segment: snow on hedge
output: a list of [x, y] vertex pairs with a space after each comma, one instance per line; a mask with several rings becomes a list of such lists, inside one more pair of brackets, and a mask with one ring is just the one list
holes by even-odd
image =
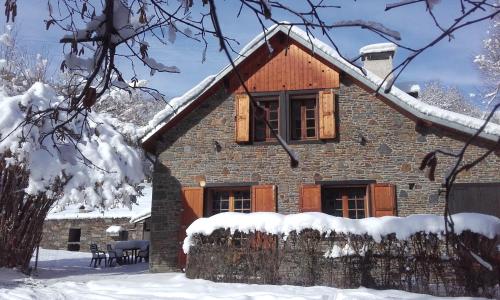
[[[54, 89], [47, 85], [37, 82], [23, 94], [8, 97], [0, 87], [0, 152], [9, 164], [24, 164], [29, 171], [29, 185], [23, 190], [28, 194], [33, 195], [44, 192], [48, 197], [60, 199], [59, 204], [86, 202], [92, 206], [109, 207], [117, 202], [130, 203], [130, 196], [137, 194], [135, 187], [144, 177], [140, 152], [126, 143], [126, 139], [113, 125], [114, 119], [92, 112], [88, 112], [88, 128], [84, 122], [84, 114], [80, 114], [65, 124], [69, 117], [65, 111], [69, 103], [57, 95]], [[64, 126], [68, 132], [82, 133], [79, 142], [74, 146], [75, 140], [64, 136], [55, 136], [49, 135], [57, 126]], [[62, 195], [54, 195], [53, 190], [59, 181], [65, 182], [62, 188]], [[50, 108], [59, 108], [56, 113], [40, 118], [41, 112]], [[27, 126], [21, 126], [26, 117], [32, 118], [32, 122]]]
[[[418, 232], [442, 234], [445, 230], [443, 217], [435, 215], [411, 215], [407, 217], [392, 217], [388, 216], [377, 218], [351, 219], [333, 216], [317, 212], [313, 212], [285, 215], [269, 212], [258, 212], [249, 214], [230, 212], [217, 214], [208, 218], [199, 218], [186, 229], [187, 236], [184, 241], [183, 248], [184, 252], [188, 254], [190, 246], [194, 245], [193, 238], [194, 234], [210, 235], [216, 230], [221, 229], [230, 230], [231, 234], [236, 231], [247, 233], [258, 231], [278, 235], [284, 235], [285, 240], [290, 233], [295, 232], [299, 233], [307, 229], [316, 230], [323, 234], [340, 233], [362, 235], [366, 234], [372, 237], [376, 242], [380, 242], [382, 237], [394, 233], [398, 239], [403, 240]], [[459, 234], [467, 230], [483, 235], [491, 239], [500, 234], [500, 219], [492, 216], [475, 213], [460, 213], [452, 216], [455, 224], [455, 232]]]

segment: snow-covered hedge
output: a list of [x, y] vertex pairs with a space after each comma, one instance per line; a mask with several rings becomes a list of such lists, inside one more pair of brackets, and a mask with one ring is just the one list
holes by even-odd
[[[440, 235], [445, 233], [444, 217], [435, 215], [413, 215], [406, 217], [388, 217], [357, 219], [351, 219], [336, 217], [322, 213], [314, 212], [285, 215], [268, 212], [259, 212], [247, 214], [230, 212], [218, 214], [208, 218], [201, 218], [192, 223], [187, 230], [187, 236], [184, 241], [183, 248], [184, 252], [188, 253], [190, 247], [193, 243], [193, 236], [197, 234], [208, 235], [219, 229], [230, 230], [231, 234], [237, 231], [244, 233], [261, 232], [276, 235], [283, 235], [284, 239], [293, 232], [299, 233], [305, 230], [316, 230], [322, 234], [329, 235], [334, 232], [347, 234], [366, 235], [370, 236], [377, 242], [387, 235], [394, 233], [399, 240], [405, 240], [414, 234], [419, 232], [432, 233]], [[500, 219], [492, 216], [474, 213], [460, 213], [452, 216], [455, 226], [455, 233], [460, 234], [464, 231], [469, 231], [480, 234], [492, 239], [500, 234]]]
[[456, 234], [449, 234], [447, 239], [443, 239], [444, 225], [443, 216], [417, 215], [402, 218], [394, 217], [372, 218], [353, 220], [330, 216], [319, 213], [304, 213], [285, 216], [273, 213], [256, 213], [250, 214], [224, 213], [212, 217], [197, 220], [188, 228], [184, 248], [188, 254], [186, 272], [187, 278], [200, 278], [214, 281], [285, 285], [332, 286], [343, 288], [356, 288], [360, 286], [379, 289], [396, 289], [443, 296], [469, 296], [498, 297], [499, 268], [497, 247], [500, 231], [500, 221], [497, 217], [466, 213], [454, 215]]

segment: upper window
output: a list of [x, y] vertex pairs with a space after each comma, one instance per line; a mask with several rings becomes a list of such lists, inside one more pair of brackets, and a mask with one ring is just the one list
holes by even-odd
[[254, 133], [254, 141], [267, 141], [274, 140], [274, 137], [272, 133], [270, 128], [266, 125], [265, 120], [269, 123], [271, 128], [277, 132], [279, 127], [279, 96], [273, 96], [271, 97], [261, 97], [257, 98], [260, 106], [263, 109], [256, 108], [253, 115]]
[[[335, 93], [330, 90], [322, 90], [320, 91], [300, 91], [273, 93], [266, 95], [259, 94], [254, 96], [256, 101], [258, 101], [259, 107], [251, 106], [248, 98], [241, 94], [237, 97], [236, 110], [237, 114], [236, 119], [236, 142], [264, 142], [275, 141], [273, 130], [277, 133], [284, 139], [288, 141], [307, 141], [323, 139], [331, 139], [335, 138]], [[250, 111], [250, 115], [246, 114]]]
[[317, 102], [316, 95], [302, 95], [298, 96], [291, 96], [289, 100], [291, 107], [291, 140], [309, 140], [317, 138]]
[[335, 216], [356, 219], [365, 218], [367, 214], [366, 195], [366, 187], [346, 187], [344, 188], [324, 188], [322, 195], [322, 208], [323, 212]]

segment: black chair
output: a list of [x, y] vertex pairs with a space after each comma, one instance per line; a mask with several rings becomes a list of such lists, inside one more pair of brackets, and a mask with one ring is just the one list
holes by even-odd
[[138, 252], [135, 257], [135, 262], [136, 264], [138, 259], [139, 259], [139, 263], [140, 261], [141, 263], [143, 258], [147, 263], [149, 260], [149, 244], [146, 248], [146, 249], [138, 251]]
[[113, 262], [118, 263], [118, 261], [120, 258], [110, 244], [107, 244], [108, 260], [108, 266], [111, 267]]
[[94, 262], [94, 267], [95, 269], [98, 262], [100, 266], [101, 264], [102, 259], [104, 259], [105, 263], [105, 267], [107, 263], [106, 253], [103, 251], [98, 249], [98, 248], [97, 244], [90, 244], [90, 250], [92, 254], [92, 257], [89, 267], [93, 264], [91, 263]]

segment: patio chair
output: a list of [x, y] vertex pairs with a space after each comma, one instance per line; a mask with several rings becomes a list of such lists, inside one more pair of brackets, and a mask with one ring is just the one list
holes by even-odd
[[108, 260], [108, 266], [111, 267], [113, 262], [118, 263], [119, 258], [120, 258], [110, 244], [107, 244]]
[[138, 258], [141, 263], [143, 258], [147, 263], [149, 261], [149, 244], [146, 248], [146, 249], [138, 251], [138, 252], [135, 257], [135, 263], [137, 263]]
[[107, 262], [106, 253], [103, 251], [98, 249], [98, 248], [97, 244], [90, 244], [90, 250], [92, 254], [91, 263], [90, 261], [89, 268], [92, 264], [93, 261], [94, 265], [94, 267], [95, 269], [98, 262], [101, 266], [101, 263], [102, 259], [104, 259], [106, 266]]

